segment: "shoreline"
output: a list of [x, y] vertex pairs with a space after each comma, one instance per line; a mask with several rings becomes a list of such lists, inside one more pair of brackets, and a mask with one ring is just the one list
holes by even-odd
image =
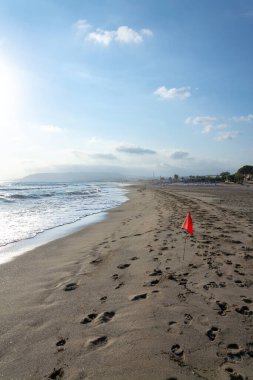
[[[227, 190], [203, 189], [199, 191], [147, 186], [132, 186], [129, 190], [129, 201], [109, 211], [107, 220], [88, 226], [80, 231], [49, 243], [0, 266], [0, 333], [0, 376], [7, 379], [20, 380], [62, 379], [75, 380], [124, 380], [128, 379], [165, 380], [169, 379], [188, 380], [202, 379], [229, 380], [233, 378], [250, 379], [253, 374], [252, 354], [253, 350], [252, 338], [249, 334], [252, 325], [253, 247], [252, 238], [253, 202], [251, 193]], [[184, 235], [180, 229], [189, 207], [193, 218], [195, 237], [187, 237], [185, 258], [183, 261]]]
[[126, 188], [126, 192], [124, 196], [126, 199], [122, 201], [120, 205], [115, 207], [110, 208], [105, 211], [101, 211], [82, 217], [76, 221], [67, 223], [44, 230], [31, 237], [4, 245], [0, 247], [0, 266], [14, 259], [19, 256], [35, 249], [48, 243], [70, 235], [75, 233], [92, 224], [98, 223], [106, 219], [108, 212], [113, 209], [118, 207], [122, 204], [128, 201], [127, 194], [128, 190]]
[[0, 247], [0, 266], [8, 262], [14, 260], [18, 256], [25, 254], [37, 248], [59, 239], [66, 237], [80, 231], [90, 225], [98, 223], [106, 219], [108, 212], [103, 211], [98, 213], [89, 215], [77, 221], [68, 223], [60, 226], [53, 227], [47, 230], [45, 230], [30, 238], [7, 244], [7, 245]]

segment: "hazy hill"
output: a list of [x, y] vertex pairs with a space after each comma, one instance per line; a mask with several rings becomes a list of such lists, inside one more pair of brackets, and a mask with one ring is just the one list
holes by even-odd
[[101, 173], [95, 172], [97, 173], [87, 172], [70, 172], [66, 173], [39, 173], [31, 174], [19, 180], [25, 182], [68, 182], [89, 181], [122, 181], [126, 180], [126, 177], [118, 173]]

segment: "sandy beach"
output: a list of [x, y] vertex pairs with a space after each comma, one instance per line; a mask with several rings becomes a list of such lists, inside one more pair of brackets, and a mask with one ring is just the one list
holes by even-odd
[[[133, 186], [129, 190], [129, 201], [109, 213], [107, 220], [90, 226], [76, 233], [40, 247], [0, 266], [0, 378], [10, 380], [64, 379], [69, 380], [127, 380], [131, 379], [160, 380], [193, 380], [197, 379], [236, 380], [253, 379], [253, 229], [253, 187], [232, 185], [210, 186], [179, 186], [157, 187], [146, 184]], [[180, 229], [187, 211], [191, 211], [195, 230], [194, 237], [187, 236], [184, 256], [185, 233]]]

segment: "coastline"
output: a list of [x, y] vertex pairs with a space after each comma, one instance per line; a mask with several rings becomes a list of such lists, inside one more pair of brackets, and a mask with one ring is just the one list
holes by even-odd
[[70, 235], [75, 233], [92, 224], [97, 223], [106, 219], [107, 212], [100, 212], [95, 214], [89, 215], [85, 217], [80, 220], [52, 228], [44, 231], [40, 233], [33, 237], [9, 244], [5, 246], [0, 247], [0, 265], [4, 264], [14, 259], [19, 256], [51, 242]]
[[[76, 220], [72, 221], [67, 220], [60, 224], [45, 228], [41, 227], [42, 229], [37, 231], [33, 231], [30, 237], [22, 237], [15, 241], [16, 237], [9, 242], [0, 246], [0, 265], [12, 260], [16, 257], [34, 249], [38, 247], [46, 244], [54, 240], [56, 240], [62, 237], [67, 236], [81, 230], [90, 224], [96, 223], [105, 219], [108, 211], [127, 201], [128, 199], [126, 195], [127, 193], [127, 188], [129, 185], [124, 186], [121, 184], [117, 184], [116, 188], [117, 187], [125, 188], [123, 193], [120, 195], [116, 195], [117, 202], [121, 202], [117, 205], [112, 205], [104, 209], [103, 207], [99, 210], [95, 212], [89, 213], [83, 216], [79, 216]], [[26, 195], [29, 199], [30, 194]], [[15, 220], [14, 222], [14, 228], [15, 226]], [[17, 194], [14, 195], [17, 197]]]
[[[0, 353], [1, 357], [0, 374], [3, 378], [16, 380], [59, 379], [78, 380], [173, 379], [231, 379], [233, 373], [245, 379], [253, 375], [252, 356], [252, 337], [248, 335], [252, 324], [252, 265], [253, 261], [252, 220], [245, 214], [244, 207], [253, 208], [245, 194], [239, 199], [238, 193], [227, 188], [225, 196], [219, 188], [220, 195], [213, 189], [199, 189], [199, 195], [192, 189], [155, 188], [147, 186], [131, 186], [128, 196], [129, 201], [110, 211], [106, 220], [86, 227], [80, 231], [49, 243], [24, 254], [7, 263], [0, 266], [0, 321]], [[189, 207], [192, 213], [196, 236], [187, 239], [185, 260], [182, 255], [185, 239], [180, 227]]]

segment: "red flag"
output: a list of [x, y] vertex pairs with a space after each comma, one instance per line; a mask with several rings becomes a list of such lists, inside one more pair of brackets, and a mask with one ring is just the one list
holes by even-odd
[[193, 235], [193, 224], [192, 219], [190, 213], [191, 212], [188, 212], [186, 217], [183, 223], [182, 228], [182, 229], [186, 230], [189, 234]]

